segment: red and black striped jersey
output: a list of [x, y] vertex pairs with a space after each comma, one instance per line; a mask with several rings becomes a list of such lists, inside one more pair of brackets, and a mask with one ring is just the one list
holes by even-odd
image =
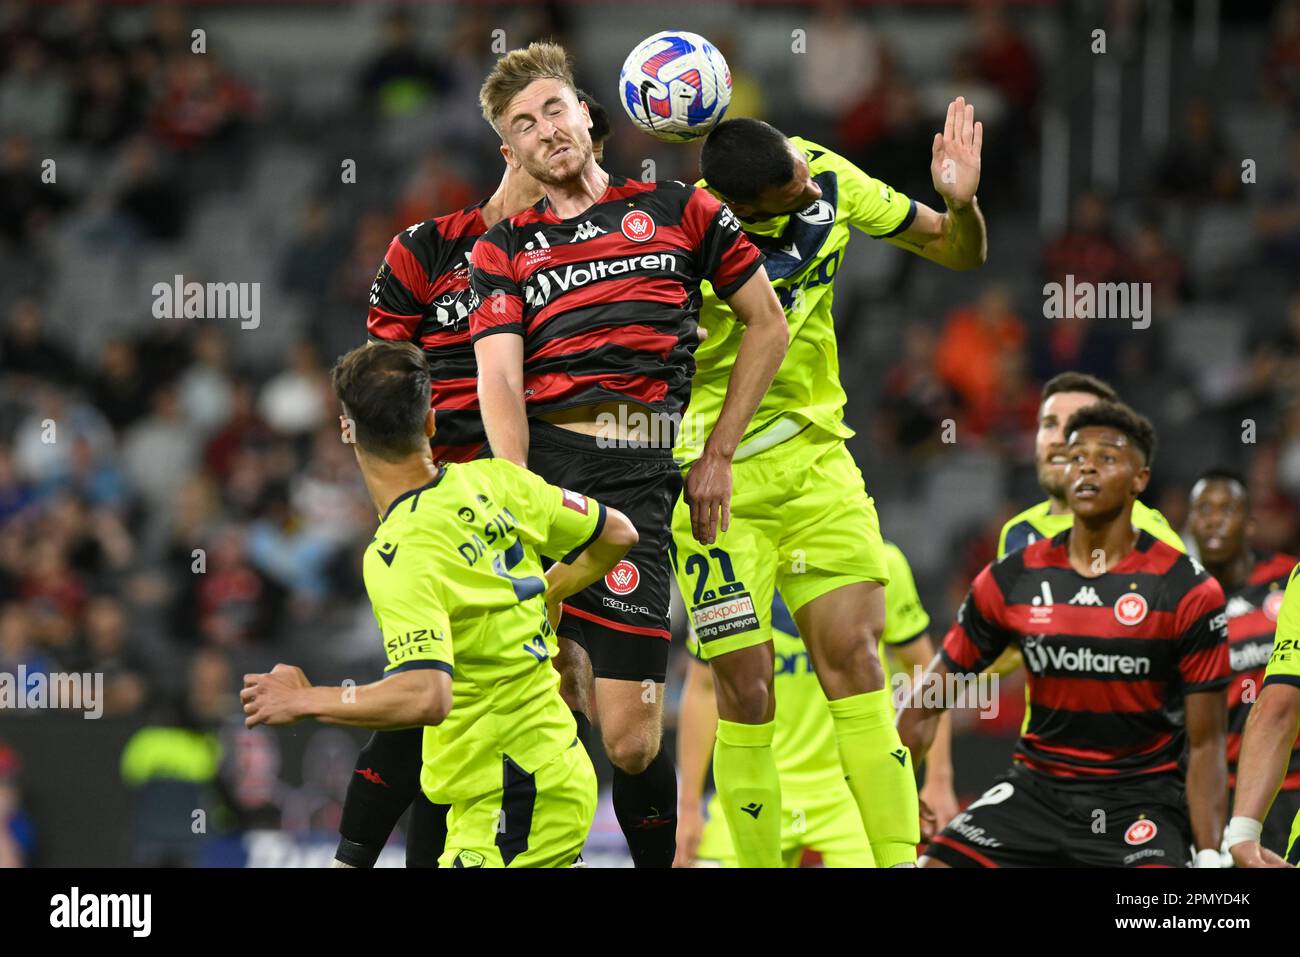
[[1049, 539], [1042, 539], [985, 567], [976, 578], [940, 651], [951, 672], [962, 674], [977, 673], [990, 665], [1009, 644], [1019, 646], [1027, 668], [1028, 714], [1015, 754], [1016, 762], [1058, 780], [1110, 781], [1162, 774], [1181, 775], [1185, 747], [1184, 696], [1223, 689], [1229, 679], [1227, 631], [1223, 592], [1217, 581], [1185, 554], [1141, 531], [1134, 550], [1104, 575], [1086, 578], [1072, 569], [1068, 555], [1069, 529]]
[[764, 257], [742, 232], [734, 214], [707, 191], [678, 182], [644, 183], [611, 175], [609, 187], [600, 200], [576, 218], [560, 220], [547, 199], [490, 229], [473, 249], [471, 280], [477, 301], [470, 318], [472, 340], [505, 332], [523, 337], [525, 398], [530, 415], [612, 400], [628, 400], [667, 415], [680, 415], [687, 402], [694, 370], [701, 280], [709, 280], [720, 298], [728, 298], [760, 268]]
[[477, 370], [469, 328], [472, 295], [469, 280], [470, 250], [487, 229], [480, 211], [486, 200], [463, 210], [410, 226], [392, 239], [370, 291], [367, 330], [370, 339], [414, 342], [426, 353], [432, 372], [431, 404], [437, 410], [433, 446], [435, 462], [463, 462], [474, 458], [486, 443], [477, 397]]
[[[1266, 667], [1273, 647], [1277, 621], [1288, 580], [1299, 559], [1292, 555], [1274, 553], [1257, 561], [1245, 583], [1227, 592], [1226, 610], [1228, 625], [1229, 659], [1232, 675], [1228, 690], [1228, 723], [1227, 754], [1231, 783], [1234, 788], [1242, 736], [1251, 705], [1261, 691]], [[1283, 789], [1300, 789], [1300, 740], [1292, 753]]]

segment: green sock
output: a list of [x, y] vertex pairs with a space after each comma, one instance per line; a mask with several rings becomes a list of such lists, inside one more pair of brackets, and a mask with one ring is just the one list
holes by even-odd
[[841, 761], [849, 787], [858, 806], [877, 866], [883, 868], [916, 862], [916, 845], [920, 842], [918, 793], [910, 753], [902, 744], [895, 727], [886, 689], [829, 701]]
[[782, 818], [780, 787], [772, 746], [775, 721], [758, 725], [742, 724], [719, 719], [714, 752], [714, 776], [720, 801], [733, 842], [738, 867], [782, 867], [781, 826]]

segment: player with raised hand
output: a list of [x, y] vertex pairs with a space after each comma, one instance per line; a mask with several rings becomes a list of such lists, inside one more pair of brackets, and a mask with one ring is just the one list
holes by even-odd
[[[623, 515], [586, 496], [550, 485], [513, 463], [493, 459], [440, 466], [431, 458], [436, 414], [428, 405], [430, 374], [425, 355], [412, 343], [374, 343], [354, 349], [334, 366], [333, 385], [344, 411], [342, 426], [382, 521], [364, 557], [363, 572], [388, 659], [383, 679], [357, 688], [313, 687], [299, 669], [281, 665], [268, 674], [246, 675], [242, 694], [247, 726], [287, 724], [305, 718], [379, 730], [424, 727], [423, 791], [430, 801], [451, 806], [441, 867], [569, 866], [578, 860], [596, 809], [596, 779], [589, 757], [576, 740], [576, 725], [558, 690], [559, 676], [550, 662], [557, 649], [551, 623], [563, 600], [608, 572], [636, 541], [636, 531]], [[541, 555], [557, 559], [542, 576]]]
[[789, 330], [756, 248], [744, 237], [733, 214], [705, 190], [675, 182], [643, 183], [608, 173], [594, 160], [589, 110], [576, 97], [568, 54], [556, 44], [536, 43], [503, 55], [479, 91], [483, 115], [501, 137], [505, 162], [525, 169], [546, 190], [541, 202], [491, 228], [473, 248], [471, 280], [478, 302], [469, 319], [479, 370], [478, 389], [483, 420], [494, 455], [533, 469], [546, 479], [599, 497], [626, 512], [640, 531], [641, 541], [615, 573], [566, 603], [560, 630], [571, 704], [583, 720], [594, 711], [615, 774], [612, 801], [637, 866], [669, 867], [674, 857], [676, 769], [661, 748], [663, 695], [669, 645], [669, 519], [683, 481], [671, 455], [676, 426], [690, 393], [701, 281], [710, 280], [748, 328], [721, 413], [703, 446], [700, 470], [688, 480], [687, 494], [702, 535], [727, 520], [732, 456], [786, 352]]
[[1265, 867], [1300, 866], [1300, 812], [1296, 816], [1291, 828], [1285, 860], [1261, 844], [1261, 838], [1271, 803], [1275, 801], [1300, 734], [1300, 565], [1291, 572], [1278, 618], [1276, 636], [1265, 674], [1262, 692], [1250, 711], [1242, 741], [1232, 817], [1226, 829], [1224, 843], [1238, 867]]
[[[1260, 694], [1274, 641], [1287, 582], [1300, 557], [1281, 553], [1258, 553], [1248, 544], [1254, 529], [1250, 495], [1243, 477], [1225, 469], [1211, 469], [1202, 474], [1192, 488], [1190, 499], [1190, 528], [1201, 564], [1218, 580], [1225, 593], [1232, 680], [1227, 689], [1228, 728], [1227, 755], [1231, 789], [1236, 787], [1241, 740], [1252, 705]], [[1300, 740], [1293, 749], [1285, 777], [1267, 817], [1261, 843], [1273, 851], [1285, 852], [1293, 820], [1300, 811]]]
[[[888, 570], [875, 507], [845, 441], [854, 434], [846, 425], [832, 310], [834, 281], [853, 228], [956, 270], [981, 266], [986, 256], [986, 229], [976, 201], [983, 131], [972, 107], [959, 97], [950, 104], [943, 131], [933, 139], [932, 182], [946, 205], [943, 214], [909, 198], [824, 147], [752, 119], [724, 120], [706, 138], [701, 155], [702, 186], [725, 200], [740, 219], [743, 231], [767, 256], [764, 266], [786, 311], [791, 333], [790, 351], [736, 451], [729, 527], [711, 535], [687, 496], [677, 503], [673, 520], [676, 576], [699, 638], [701, 657], [712, 666], [719, 718], [713, 772], [741, 866], [781, 866], [781, 794], [772, 744], [776, 728], [770, 603], [778, 589], [792, 612], [829, 705], [842, 767], [880, 866], [913, 865], [919, 836], [915, 772], [899, 742], [876, 648], [884, 627]], [[697, 352], [697, 373], [678, 451], [689, 484], [711, 466], [697, 440], [723, 419], [723, 403], [750, 335], [729, 307], [707, 291], [700, 319], [710, 336]]]
[[[542, 188], [524, 169], [506, 164], [500, 183], [491, 196], [463, 210], [413, 225], [393, 237], [371, 288], [366, 330], [370, 341], [411, 341], [424, 351], [431, 369], [431, 405], [439, 414], [433, 457], [436, 463], [468, 461], [485, 453], [486, 439], [478, 409], [477, 370], [467, 322], [471, 297], [468, 272], [470, 250], [487, 228], [533, 204], [544, 194]], [[346, 794], [340, 822], [340, 841], [333, 864], [337, 867], [373, 867], [401, 815], [410, 807], [406, 860], [408, 867], [433, 867], [444, 846], [447, 808], [424, 800], [419, 784], [423, 735], [419, 727], [397, 731], [376, 731], [360, 752]], [[578, 94], [591, 113], [593, 147], [599, 156], [610, 133], [609, 118], [601, 105], [582, 91]]]
[[[1194, 841], [1197, 866], [1218, 867], [1227, 791], [1224, 688], [1230, 678], [1223, 592], [1217, 581], [1184, 553], [1132, 526], [1133, 503], [1148, 483], [1156, 436], [1149, 422], [1118, 403], [1100, 402], [1075, 412], [1069, 420], [1065, 487], [1072, 527], [992, 562], [977, 577], [921, 686], [949, 687], [953, 677], [975, 675], [989, 667], [1008, 644], [1018, 644], [1026, 660], [1031, 708], [1016, 749], [1013, 767], [932, 840], [923, 866], [1183, 866]], [[898, 718], [901, 738], [923, 756], [947, 696], [919, 693]]]

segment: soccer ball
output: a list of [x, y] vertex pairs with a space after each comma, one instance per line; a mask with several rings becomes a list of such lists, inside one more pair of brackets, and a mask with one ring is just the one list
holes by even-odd
[[619, 84], [619, 97], [627, 114], [640, 129], [658, 139], [669, 142], [683, 142], [703, 137], [721, 120], [730, 102], [732, 80], [727, 63], [717, 48], [698, 34], [682, 31], [664, 31], [645, 39], [633, 49], [623, 64]]

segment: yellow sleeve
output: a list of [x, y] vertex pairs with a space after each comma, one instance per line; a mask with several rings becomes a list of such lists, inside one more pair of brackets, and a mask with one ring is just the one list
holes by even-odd
[[839, 210], [851, 225], [873, 237], [882, 238], [894, 235], [906, 229], [915, 217], [915, 202], [906, 195], [870, 175], [846, 159], [814, 143], [796, 139], [796, 143], [804, 150], [809, 159], [810, 166], [818, 170], [823, 166], [836, 172]]
[[606, 519], [606, 507], [588, 496], [550, 484], [534, 473], [505, 460], [492, 460], [497, 477], [509, 500], [519, 504], [516, 523], [521, 538], [547, 557], [564, 562], [571, 562], [601, 533]]
[[386, 587], [381, 595], [371, 594], [372, 607], [380, 629], [387, 660], [384, 675], [423, 668], [435, 668], [452, 674], [454, 661], [449, 616], [435, 589], [436, 576], [425, 562], [408, 562], [404, 568], [400, 587]]
[[1148, 533], [1182, 552], [1187, 553], [1185, 544], [1179, 535], [1170, 525], [1165, 517], [1158, 511], [1139, 501], [1134, 504], [1132, 520], [1135, 527]]
[[1292, 572], [1278, 617], [1273, 649], [1265, 673], [1263, 685], [1279, 683], [1300, 687], [1300, 565], [1296, 565]]
[[891, 542], [885, 542], [886, 560], [890, 575], [889, 584], [885, 587], [886, 597], [886, 624], [881, 637], [883, 642], [889, 645], [901, 645], [913, 640], [925, 632], [929, 627], [930, 619], [922, 604], [909, 563], [901, 550]]

